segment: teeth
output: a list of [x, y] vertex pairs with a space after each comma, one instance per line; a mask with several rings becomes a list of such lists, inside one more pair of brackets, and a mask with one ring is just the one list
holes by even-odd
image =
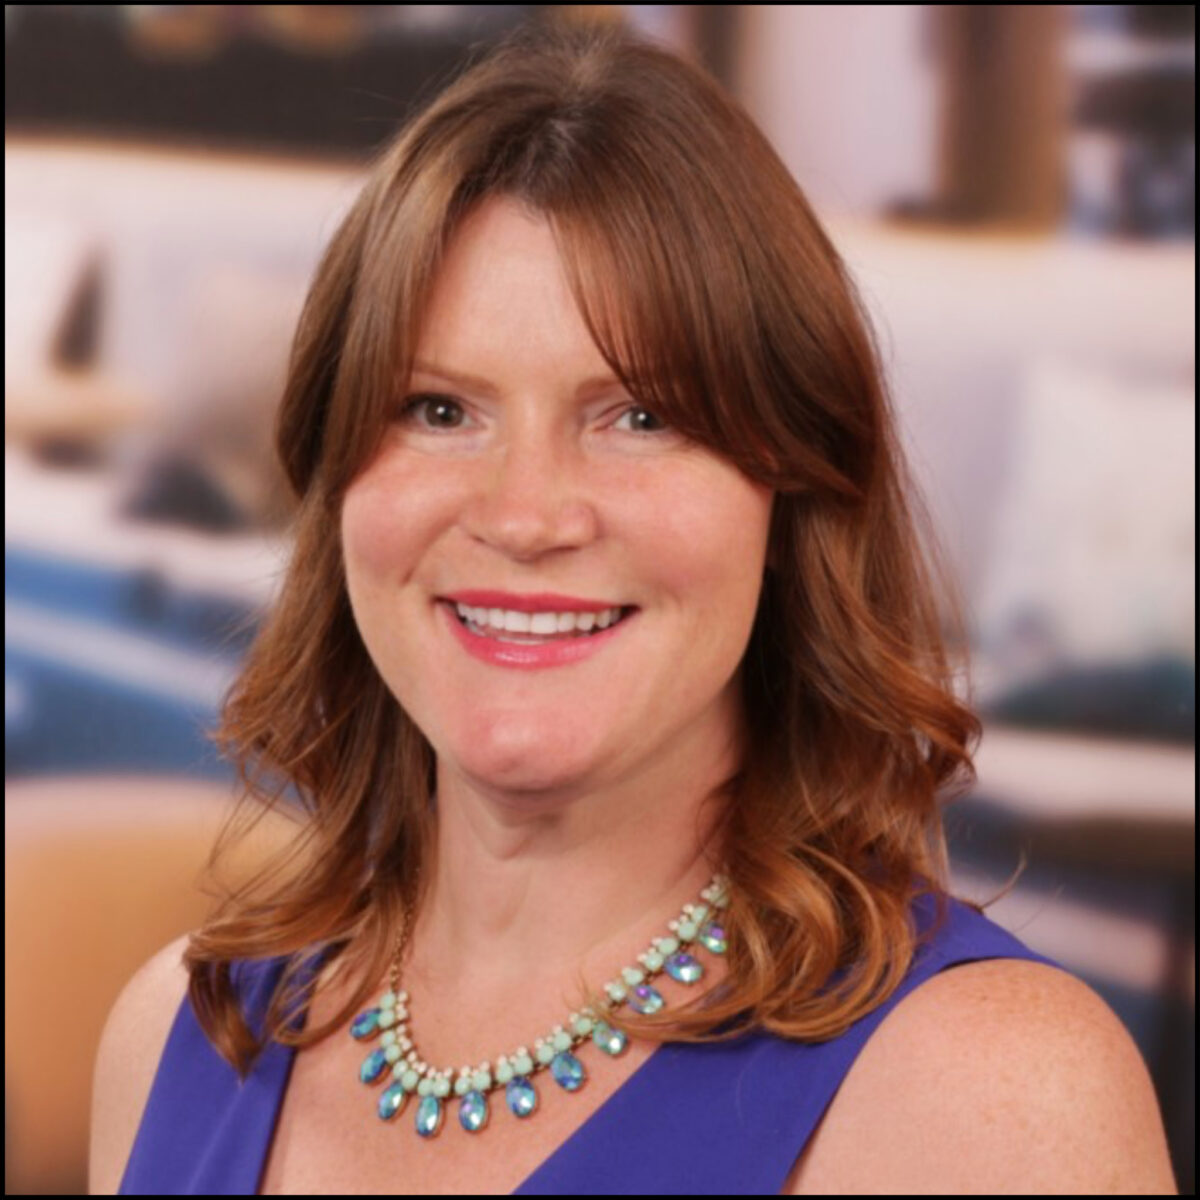
[[621, 617], [622, 608], [616, 607], [599, 612], [545, 612], [533, 613], [499, 609], [475, 608], [456, 603], [455, 609], [462, 618], [481, 628], [502, 632], [548, 637], [607, 628]]

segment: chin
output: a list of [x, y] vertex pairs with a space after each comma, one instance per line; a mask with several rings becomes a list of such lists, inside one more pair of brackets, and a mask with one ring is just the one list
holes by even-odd
[[547, 764], [544, 754], [523, 757], [519, 760], [509, 757], [502, 759], [498, 756], [481, 761], [477, 756], [468, 762], [460, 762], [457, 771], [480, 790], [506, 794], [516, 800], [523, 796], [533, 799], [561, 794], [575, 794], [588, 787], [590, 773], [586, 766], [561, 764], [552, 767]]

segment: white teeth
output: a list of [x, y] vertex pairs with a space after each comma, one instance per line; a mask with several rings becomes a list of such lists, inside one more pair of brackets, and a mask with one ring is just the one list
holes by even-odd
[[599, 612], [545, 612], [533, 613], [508, 610], [470, 607], [456, 603], [455, 608], [460, 616], [477, 626], [499, 632], [520, 633], [535, 636], [549, 636], [577, 632], [587, 633], [594, 628], [605, 629], [619, 619], [622, 611], [619, 606]]

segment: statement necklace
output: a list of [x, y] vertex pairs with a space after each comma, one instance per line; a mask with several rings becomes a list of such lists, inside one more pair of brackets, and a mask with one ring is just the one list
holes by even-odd
[[655, 938], [649, 948], [636, 957], [640, 966], [623, 967], [619, 978], [605, 984], [604, 1013], [597, 1014], [590, 1006], [568, 1015], [567, 1020], [536, 1040], [532, 1056], [525, 1045], [475, 1067], [434, 1069], [420, 1057], [409, 1030], [408, 993], [399, 989], [399, 970], [410, 920], [403, 921], [391, 974], [391, 989], [380, 998], [378, 1005], [361, 1012], [350, 1025], [351, 1036], [362, 1041], [378, 1036], [380, 1045], [361, 1063], [359, 1079], [368, 1085], [391, 1079], [377, 1101], [377, 1115], [387, 1122], [397, 1117], [412, 1093], [419, 1097], [414, 1123], [418, 1135], [434, 1137], [443, 1126], [445, 1106], [452, 1091], [457, 1098], [459, 1123], [466, 1132], [477, 1133], [489, 1123], [489, 1093], [504, 1085], [506, 1106], [519, 1119], [533, 1115], [539, 1104], [533, 1077], [548, 1067], [555, 1082], [569, 1093], [579, 1089], [587, 1077], [583, 1065], [571, 1050], [588, 1036], [604, 1053], [614, 1057], [626, 1050], [627, 1034], [610, 1026], [602, 1017], [624, 1002], [641, 1015], [657, 1012], [667, 1003], [650, 981], [663, 970], [680, 983], [694, 985], [705, 974], [705, 968], [689, 951], [698, 944], [714, 955], [724, 955], [728, 942], [717, 911], [728, 906], [728, 878], [718, 872], [700, 894], [704, 903], [686, 903], [679, 917], [668, 922], [669, 936]]

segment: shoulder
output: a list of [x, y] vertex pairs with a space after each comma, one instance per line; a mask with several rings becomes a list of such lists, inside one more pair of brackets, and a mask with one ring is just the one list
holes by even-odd
[[865, 1044], [801, 1161], [787, 1191], [836, 1193], [882, 1191], [894, 1194], [1177, 1194], [1156, 1094], [1139, 1050], [1117, 1016], [1093, 989], [1061, 969], [1023, 959], [991, 959], [945, 968], [899, 1002]]
[[108, 1015], [100, 1039], [93, 1071], [92, 1112], [89, 1145], [89, 1194], [115, 1194], [119, 1186], [170, 1029], [187, 991], [188, 975], [181, 958], [191, 934], [184, 934], [158, 951], [137, 970], [123, 988]]

